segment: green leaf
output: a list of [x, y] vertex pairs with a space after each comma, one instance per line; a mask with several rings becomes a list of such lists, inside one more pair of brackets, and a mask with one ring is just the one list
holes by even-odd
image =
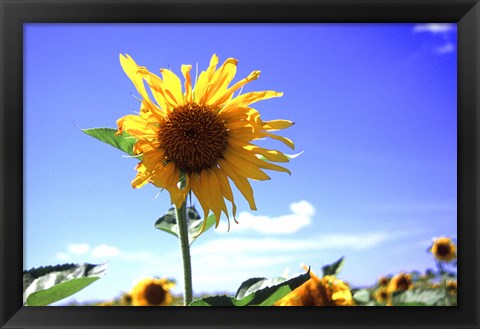
[[24, 290], [23, 297], [23, 303], [28, 306], [45, 306], [65, 298], [79, 291], [105, 275], [107, 268], [107, 264], [94, 265], [85, 263], [83, 264], [67, 264], [29, 270], [24, 272], [24, 285], [30, 280], [32, 280]]
[[133, 147], [137, 140], [136, 138], [123, 131], [121, 135], [116, 135], [118, 129], [108, 128], [93, 128], [89, 129], [81, 129], [84, 133], [116, 148], [136, 158], [142, 158], [133, 152]]
[[370, 292], [366, 289], [361, 289], [357, 291], [352, 296], [356, 303], [361, 304], [367, 304], [370, 300]]
[[86, 277], [84, 278], [74, 279], [55, 285], [48, 289], [39, 291], [33, 293], [28, 296], [26, 306], [45, 306], [61, 300], [69, 296], [74, 294], [99, 279], [99, 277]]
[[[195, 220], [197, 221], [192, 221], [188, 226], [188, 231], [190, 244], [198, 238], [198, 236], [196, 236], [201, 228], [201, 225], [203, 225], [203, 221], [201, 220]], [[202, 234], [216, 224], [216, 220], [214, 215], [212, 213], [207, 219], [205, 229], [202, 233]]]
[[323, 276], [331, 275], [333, 276], [337, 275], [344, 264], [344, 257], [342, 257], [335, 262], [329, 265], [326, 265], [322, 267]]
[[195, 300], [187, 306], [246, 306], [241, 304], [242, 303], [237, 301], [233, 298], [225, 295], [219, 295], [217, 296], [212, 296], [204, 298], [197, 300]]
[[243, 282], [237, 290], [235, 297], [237, 299], [241, 299], [252, 292], [252, 286], [254, 290], [257, 285], [261, 285], [264, 281], [265, 282], [266, 278], [251, 278]]
[[255, 278], [249, 279], [242, 283], [234, 297], [224, 295], [222, 296], [213, 296], [193, 301], [189, 306], [270, 306], [310, 279], [310, 269], [307, 272], [288, 279], [281, 277], [272, 279], [260, 278]]
[[168, 212], [157, 220], [154, 225], [155, 227], [156, 228], [171, 234], [177, 237], [178, 237], [178, 229], [175, 212], [175, 210], [173, 207], [168, 210]]
[[[154, 224], [155, 228], [159, 229], [166, 232], [178, 237], [178, 227], [175, 210], [174, 208], [170, 208], [167, 213], [158, 219]], [[189, 244], [191, 244], [198, 238], [197, 234], [203, 222], [201, 219], [199, 214], [193, 206], [187, 208], [187, 221], [189, 240]], [[212, 213], [207, 219], [206, 226], [204, 232], [211, 228], [216, 222], [215, 217]]]
[[394, 306], [401, 305], [416, 303], [421, 303], [427, 306], [441, 306], [445, 303], [445, 299], [447, 295], [446, 289], [436, 289], [426, 288], [424, 289], [418, 289], [395, 292], [392, 295], [392, 303]]
[[51, 272], [54, 272], [61, 271], [69, 269], [75, 265], [71, 263], [70, 264], [66, 264], [47, 266], [42, 266], [37, 268], [33, 268], [29, 270], [24, 271], [23, 274], [23, 292], [29, 287], [34, 280], [38, 278]]

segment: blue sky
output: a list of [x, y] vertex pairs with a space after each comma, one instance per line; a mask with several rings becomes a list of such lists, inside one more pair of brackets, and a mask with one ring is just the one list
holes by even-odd
[[280, 133], [296, 142], [294, 152], [275, 141], [259, 141], [260, 145], [302, 155], [287, 164], [293, 175], [269, 171], [270, 181], [252, 182], [258, 211], [250, 211], [247, 202], [237, 193], [236, 197], [240, 222], [227, 233], [225, 222], [198, 239], [192, 246], [194, 293], [232, 292], [247, 278], [261, 276], [272, 277], [301, 272], [300, 263], [308, 264], [319, 274], [322, 266], [345, 256], [346, 262], [339, 276], [354, 286], [373, 284], [380, 275], [435, 267], [432, 258], [426, 251], [433, 237], [441, 235], [457, 237], [456, 24], [112, 24], [25, 24], [24, 89], [24, 268], [68, 262], [110, 263], [108, 274], [72, 298], [80, 301], [111, 298], [131, 289], [136, 280], [144, 276], [165, 276], [177, 279], [176, 292], [181, 292], [181, 262], [176, 238], [155, 229], [152, 224], [170, 207], [168, 195], [149, 185], [136, 190], [129, 185], [135, 174], [136, 160], [122, 157], [121, 152], [86, 135], [76, 128], [115, 127], [116, 119], [139, 110], [136, 90], [119, 65], [119, 54], [130, 54], [138, 64], [158, 74], [160, 68], [170, 68], [179, 75], [181, 64], [198, 64], [199, 71], [206, 69], [211, 55], [216, 52], [222, 62], [230, 56], [239, 60], [236, 82], [255, 70], [261, 70], [260, 78], [244, 87], [244, 91], [271, 90], [284, 92], [284, 96], [255, 104], [264, 119], [287, 119], [295, 122], [294, 126]]

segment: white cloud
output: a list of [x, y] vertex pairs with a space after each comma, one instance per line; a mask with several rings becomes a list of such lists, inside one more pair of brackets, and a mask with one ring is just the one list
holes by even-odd
[[67, 246], [67, 251], [57, 252], [54, 257], [61, 261], [73, 260], [79, 257], [75, 257], [81, 255], [83, 262], [85, 257], [102, 258], [116, 257], [126, 261], [135, 261], [147, 263], [150, 262], [158, 262], [159, 258], [149, 251], [144, 250], [136, 251], [123, 251], [118, 248], [117, 247], [105, 244], [98, 245], [92, 248], [89, 244], [85, 243], [80, 244], [71, 244]]
[[[266, 234], [291, 234], [310, 224], [315, 211], [314, 207], [307, 201], [304, 200], [290, 205], [291, 214], [274, 217], [259, 215], [254, 215], [248, 212], [241, 212], [237, 217], [238, 224], [235, 223], [230, 226], [230, 232], [254, 231]], [[219, 228], [215, 232], [222, 233], [226, 233], [228, 228], [226, 223], [223, 221], [219, 224]]]
[[311, 250], [323, 250], [344, 249], [363, 250], [376, 247], [387, 241], [397, 237], [395, 234], [384, 232], [373, 232], [361, 234], [345, 234], [341, 233], [320, 235], [306, 239], [261, 238], [223, 238], [211, 240], [201, 245], [192, 248], [192, 255], [199, 255], [195, 257], [201, 257], [204, 255], [215, 255], [215, 258], [224, 255], [228, 255], [246, 253], [260, 253], [264, 254], [271, 253], [280, 253], [299, 252]]
[[79, 244], [70, 244], [67, 248], [68, 251], [73, 254], [77, 255], [86, 254], [90, 249], [90, 245], [86, 243], [83, 243]]
[[291, 211], [295, 214], [310, 216], [314, 216], [315, 211], [314, 207], [311, 204], [304, 200], [301, 201], [297, 203], [292, 203], [290, 206]]
[[445, 54], [455, 52], [456, 48], [454, 44], [450, 43], [447, 43], [442, 46], [438, 47], [436, 50], [437, 53], [441, 54]]
[[435, 38], [436, 42], [440, 42], [442, 44], [439, 46], [434, 46], [432, 50], [437, 54], [446, 54], [455, 52], [456, 48], [455, 44], [451, 40], [451, 32], [456, 32], [456, 25], [451, 23], [430, 23], [426, 24], [416, 24], [413, 29], [414, 33], [424, 32], [432, 34], [437, 35]]
[[104, 244], [97, 246], [93, 248], [91, 253], [94, 258], [98, 258], [111, 257], [117, 256], [120, 254], [120, 250], [118, 248]]
[[428, 23], [426, 24], [416, 24], [414, 27], [413, 31], [416, 32], [427, 32], [435, 34], [444, 33], [455, 31], [455, 24], [449, 23]]

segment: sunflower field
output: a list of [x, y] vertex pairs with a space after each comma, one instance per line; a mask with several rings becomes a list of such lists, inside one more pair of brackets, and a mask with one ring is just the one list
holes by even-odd
[[[310, 273], [308, 277], [304, 275], [295, 282], [282, 277], [275, 280], [258, 279], [254, 282], [244, 282], [234, 296], [221, 296], [195, 295], [190, 306], [224, 306], [247, 305], [282, 306], [457, 306], [456, 246], [454, 241], [447, 237], [437, 237], [428, 251], [432, 254], [437, 266], [437, 270], [429, 269], [423, 273], [415, 271], [409, 273], [403, 272], [379, 277], [372, 285], [365, 287], [351, 287], [348, 282], [337, 277], [345, 261], [343, 258], [321, 268], [321, 275], [317, 275], [304, 265], [304, 269]], [[171, 289], [177, 283], [173, 278], [162, 278], [146, 278], [140, 281], [133, 287], [110, 300], [81, 303], [71, 302], [63, 306], [182, 306], [183, 296], [172, 294]], [[288, 293], [278, 288], [278, 282], [286, 281], [298, 286]], [[40, 299], [54, 301], [48, 298], [53, 292], [46, 290], [39, 290]], [[39, 269], [24, 272], [24, 281], [31, 275], [39, 275]], [[43, 272], [55, 273], [63, 268], [45, 268]], [[46, 305], [41, 300], [38, 304], [34, 293], [31, 305]], [[271, 284], [270, 289], [265, 289], [265, 283]], [[255, 288], [246, 293], [245, 287]]]

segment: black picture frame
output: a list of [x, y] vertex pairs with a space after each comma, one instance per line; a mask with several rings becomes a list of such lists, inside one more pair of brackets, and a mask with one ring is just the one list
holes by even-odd
[[[1, 164], [0, 219], [0, 326], [5, 329], [22, 328], [214, 328], [467, 328], [479, 328], [479, 250], [479, 181], [480, 65], [480, 5], [478, 0], [392, 0], [374, 1], [370, 0], [284, 1], [279, 0], [243, 1], [206, 0], [132, 1], [80, 0], [68, 1], [46, 0], [0, 0], [1, 41], [0, 154]], [[458, 217], [458, 265], [459, 287], [457, 307], [387, 307], [261, 308], [193, 308], [171, 307], [167, 308], [109, 307], [22, 307], [23, 231], [23, 23], [56, 22], [60, 23], [81, 22], [95, 23], [146, 22], [193, 22], [248, 23], [258, 22], [273, 23], [318, 22], [356, 23], [369, 22], [383, 23], [394, 22], [452, 22], [458, 24]]]

